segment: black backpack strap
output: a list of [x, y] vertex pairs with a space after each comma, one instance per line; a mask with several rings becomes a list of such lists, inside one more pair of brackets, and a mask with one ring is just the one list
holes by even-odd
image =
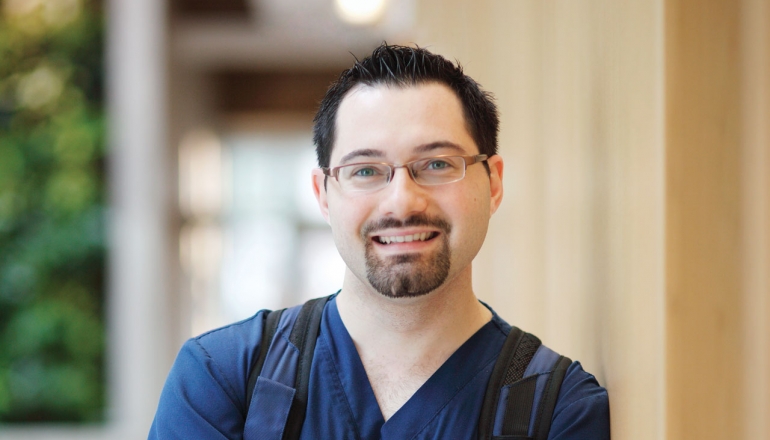
[[265, 320], [262, 336], [260, 343], [260, 351], [258, 356], [254, 363], [251, 367], [246, 390], [246, 402], [244, 416], [248, 413], [257, 379], [262, 369], [270, 346], [277, 329], [282, 314], [285, 309], [273, 311], [266, 311], [264, 320]]
[[515, 436], [524, 438], [528, 438], [529, 427], [531, 420], [532, 409], [536, 388], [538, 375], [532, 375], [513, 384], [510, 388], [503, 418], [502, 435]]
[[547, 440], [556, 403], [563, 380], [567, 370], [572, 363], [570, 359], [564, 356], [560, 356], [555, 365], [554, 369], [547, 382], [538, 410], [537, 418], [535, 422], [534, 440]]
[[[299, 354], [295, 376], [295, 391], [283, 433], [283, 440], [299, 439], [306, 412], [311, 366], [323, 311], [325, 304], [331, 296], [309, 300], [300, 308], [289, 335], [289, 340], [298, 350]], [[280, 319], [285, 309], [266, 313], [264, 328], [260, 345], [260, 353], [250, 371], [247, 384], [246, 417], [248, 417], [248, 412], [258, 377], [261, 375], [266, 358], [279, 325]]]
[[299, 439], [301, 430], [305, 417], [307, 405], [311, 367], [317, 338], [320, 327], [321, 318], [324, 307], [330, 297], [323, 297], [308, 301], [303, 306], [296, 321], [289, 338], [290, 342], [298, 348], [300, 353], [295, 381], [296, 392], [286, 424], [284, 431], [283, 440], [289, 440]]
[[[516, 327], [512, 327], [504, 343], [500, 354], [494, 366], [486, 391], [479, 421], [478, 436], [479, 440], [487, 440], [492, 438], [496, 413], [501, 391], [504, 386], [513, 384], [521, 380], [526, 369], [542, 342], [533, 335], [524, 332]], [[531, 393], [528, 397], [529, 411], [530, 411], [535, 392], [534, 381], [521, 381], [524, 385], [520, 391], [517, 386], [517, 392], [509, 394], [509, 402], [508, 409], [512, 406], [519, 407], [523, 405], [519, 401], [527, 398], [525, 393]], [[512, 419], [506, 414], [504, 427], [520, 431], [523, 417]], [[511, 401], [511, 396], [518, 396], [524, 394], [522, 398], [516, 397]], [[528, 426], [530, 418], [526, 417], [526, 425]], [[505, 432], [504, 434], [517, 435], [519, 434]], [[525, 430], [524, 436], [528, 435]]]

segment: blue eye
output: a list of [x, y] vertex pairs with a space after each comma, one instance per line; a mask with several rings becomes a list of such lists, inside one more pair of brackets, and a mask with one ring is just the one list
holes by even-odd
[[450, 167], [450, 165], [448, 162], [441, 160], [435, 160], [430, 162], [429, 163], [427, 169], [436, 170], [441, 170]]
[[371, 177], [376, 175], [377, 173], [375, 169], [371, 168], [362, 168], [357, 170], [356, 170], [353, 175], [357, 177]]

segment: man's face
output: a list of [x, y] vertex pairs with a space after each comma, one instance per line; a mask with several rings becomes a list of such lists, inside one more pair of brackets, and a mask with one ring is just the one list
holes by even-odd
[[[335, 178], [330, 178], [325, 190], [322, 173], [314, 171], [314, 188], [323, 214], [331, 226], [336, 245], [349, 270], [360, 282], [389, 297], [411, 297], [427, 294], [440, 288], [460, 274], [470, 275], [471, 262], [480, 249], [486, 234], [489, 218], [499, 205], [502, 195], [502, 161], [498, 155], [490, 158], [491, 177], [481, 164], [468, 166], [464, 180], [436, 186], [420, 186], [414, 182], [405, 168], [397, 168], [391, 182], [382, 189], [364, 192], [343, 192]], [[474, 155], [480, 152], [467, 130], [460, 101], [448, 87], [435, 83], [400, 88], [391, 86], [359, 86], [351, 90], [342, 101], [336, 119], [336, 141], [331, 155], [330, 166], [367, 162], [385, 162], [399, 164], [439, 155]]]

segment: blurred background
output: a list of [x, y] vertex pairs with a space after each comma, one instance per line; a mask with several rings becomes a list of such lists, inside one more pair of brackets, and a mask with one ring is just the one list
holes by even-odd
[[338, 290], [344, 267], [312, 197], [309, 171], [316, 165], [311, 138], [312, 116], [329, 83], [346, 67], [381, 43], [416, 44], [460, 61], [466, 72], [495, 94], [502, 116], [500, 151], [505, 161], [505, 198], [474, 267], [474, 291], [510, 322], [538, 335], [547, 345], [583, 363], [610, 391], [614, 439], [770, 439], [770, 2], [763, 0], [654, 0], [630, 3], [599, 0], [0, 0], [0, 439], [146, 439], [162, 384], [184, 339], [267, 308], [283, 307]]

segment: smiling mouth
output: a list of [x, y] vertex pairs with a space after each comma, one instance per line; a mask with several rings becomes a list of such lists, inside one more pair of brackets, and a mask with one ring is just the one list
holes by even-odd
[[425, 232], [421, 233], [417, 233], [410, 235], [386, 236], [375, 236], [374, 239], [377, 243], [384, 244], [399, 243], [421, 241], [427, 241], [434, 238], [439, 234], [436, 232]]

